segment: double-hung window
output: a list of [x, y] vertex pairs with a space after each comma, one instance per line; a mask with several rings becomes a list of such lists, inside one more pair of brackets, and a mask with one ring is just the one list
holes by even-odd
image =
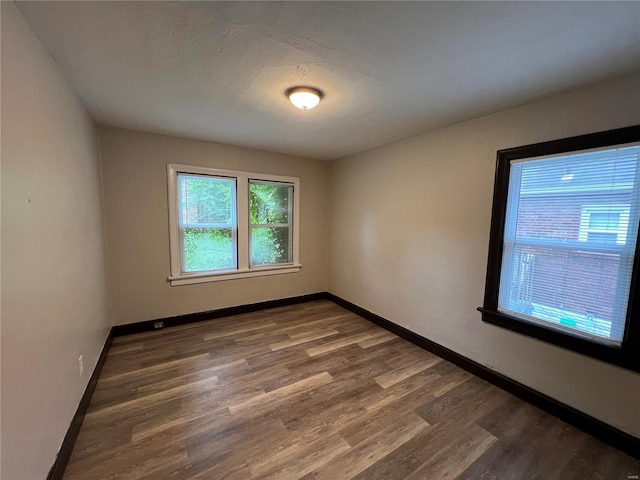
[[261, 266], [292, 262], [293, 208], [294, 186], [290, 184], [257, 180], [250, 180], [249, 186], [250, 198], [250, 266]]
[[640, 210], [640, 126], [499, 151], [498, 159], [484, 307], [480, 308], [485, 321], [640, 372], [640, 302], [638, 298], [638, 241]]
[[296, 272], [300, 269], [298, 240], [299, 234], [299, 178], [171, 164], [168, 167], [168, 183], [171, 271], [169, 280], [173, 286], [248, 277]]

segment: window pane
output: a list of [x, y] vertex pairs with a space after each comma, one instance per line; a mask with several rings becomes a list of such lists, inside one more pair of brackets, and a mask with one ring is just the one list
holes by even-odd
[[640, 147], [628, 147], [548, 158], [512, 162], [505, 225], [503, 259], [499, 290], [499, 310], [536, 322], [619, 343], [623, 337], [637, 234], [640, 197], [636, 177]]
[[201, 175], [178, 174], [181, 226], [235, 226], [235, 180]]
[[618, 230], [620, 222], [620, 213], [600, 212], [595, 212], [590, 214], [589, 229], [594, 230]]
[[193, 272], [222, 269], [228, 269], [235, 268], [235, 247], [232, 229], [187, 228], [182, 231], [183, 250], [184, 254], [183, 263], [184, 263], [183, 272]]
[[288, 263], [292, 261], [292, 253], [290, 237], [290, 227], [252, 227], [251, 232], [251, 265], [263, 265], [283, 263]]
[[237, 268], [236, 252], [236, 233], [235, 180], [231, 179], [201, 175], [178, 174], [179, 220], [182, 263], [182, 271], [190, 273], [204, 271]]
[[290, 222], [290, 208], [293, 189], [292, 185], [282, 184], [250, 182], [250, 222], [253, 224], [286, 224]]
[[590, 231], [587, 235], [587, 240], [591, 243], [609, 244], [613, 244], [617, 242], [618, 237], [618, 233], [598, 232]]

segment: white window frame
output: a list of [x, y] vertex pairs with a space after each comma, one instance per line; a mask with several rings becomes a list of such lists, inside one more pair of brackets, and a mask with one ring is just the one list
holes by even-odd
[[[584, 242], [588, 242], [588, 234], [592, 232], [599, 233], [605, 233], [616, 234], [616, 244], [625, 246], [627, 238], [627, 232], [629, 224], [630, 212], [630, 205], [620, 204], [622, 205], [585, 205], [582, 207], [580, 224], [579, 229], [579, 241]], [[590, 221], [592, 213], [611, 213], [620, 214], [620, 219], [617, 228], [610, 228], [603, 230], [590, 228]]]
[[[300, 180], [296, 177], [274, 175], [250, 172], [218, 169], [180, 164], [167, 164], [170, 255], [170, 273], [168, 280], [172, 286], [202, 283], [298, 272], [302, 266], [299, 259], [300, 205]], [[237, 235], [237, 268], [223, 270], [188, 273], [182, 272], [178, 217], [179, 213], [177, 180], [179, 174], [192, 174], [232, 178], [236, 180]], [[249, 184], [251, 180], [289, 184], [293, 185], [293, 218], [291, 230], [293, 255], [292, 262], [272, 265], [250, 266], [250, 251]]]

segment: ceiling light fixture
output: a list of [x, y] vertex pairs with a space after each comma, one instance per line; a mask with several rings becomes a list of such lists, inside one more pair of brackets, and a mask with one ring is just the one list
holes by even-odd
[[317, 106], [323, 96], [322, 92], [316, 88], [297, 86], [288, 89], [285, 93], [293, 105], [301, 109], [306, 110], [311, 109]]

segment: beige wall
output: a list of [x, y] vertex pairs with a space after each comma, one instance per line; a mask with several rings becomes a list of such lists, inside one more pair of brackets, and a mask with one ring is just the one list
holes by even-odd
[[[107, 336], [109, 325], [104, 253], [99, 161], [94, 125], [84, 108], [39, 41], [26, 25], [13, 3], [1, 2], [2, 53], [2, 144], [2, 253], [1, 308], [2, 312], [1, 377], [2, 406], [1, 417], [1, 479], [6, 480], [44, 480], [52, 465]], [[84, 356], [84, 374], [79, 376], [78, 356]]]
[[429, 133], [341, 160], [332, 164], [332, 178], [329, 291], [476, 361], [627, 432], [640, 436], [640, 417], [638, 409], [640, 394], [640, 375], [483, 323], [477, 309], [483, 299], [495, 165], [496, 150], [636, 124], [640, 124], [640, 74], [578, 90]]
[[[327, 200], [329, 165], [324, 162], [247, 149], [172, 137], [104, 127], [100, 129], [103, 170], [109, 270], [115, 324], [123, 324], [306, 294], [326, 290], [328, 239]], [[301, 194], [300, 257], [303, 268], [297, 273], [171, 287], [166, 280], [169, 273], [169, 234], [167, 204], [167, 177], [166, 166], [169, 162], [299, 177]]]

